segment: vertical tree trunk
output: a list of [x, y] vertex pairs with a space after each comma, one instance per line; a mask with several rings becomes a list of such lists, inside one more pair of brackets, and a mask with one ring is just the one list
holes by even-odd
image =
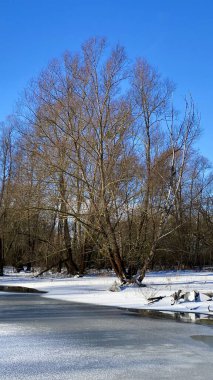
[[137, 277], [137, 282], [141, 283], [143, 280], [147, 271], [148, 270], [151, 263], [155, 255], [156, 251], [157, 241], [154, 241], [153, 245], [152, 246], [149, 254], [145, 261], [143, 266], [141, 270], [140, 269], [140, 274], [138, 278]]
[[1, 238], [0, 239], [0, 276], [3, 276], [4, 258], [3, 257], [3, 242]]
[[154, 239], [149, 253], [145, 260], [141, 270], [140, 270], [138, 278], [137, 277], [137, 282], [140, 283], [142, 282], [145, 276], [146, 272], [149, 268], [152, 261], [156, 253], [156, 249], [160, 239], [162, 236], [163, 231], [168, 219], [169, 213], [169, 211], [168, 210], [166, 214], [163, 213], [162, 212], [160, 221], [156, 235]]
[[64, 238], [67, 254], [67, 258], [65, 262], [66, 267], [69, 274], [74, 274], [78, 273], [78, 268], [76, 264], [73, 259], [73, 254], [71, 244], [71, 239], [69, 229], [68, 222], [67, 218], [65, 218], [64, 223]]
[[67, 213], [66, 198], [66, 187], [63, 174], [62, 172], [60, 180], [60, 184], [61, 206], [61, 213], [63, 220], [62, 220], [64, 240], [65, 245], [66, 249], [66, 254], [67, 256], [65, 262], [66, 267], [69, 274], [74, 274], [78, 273], [78, 268], [76, 264], [73, 259], [73, 255], [71, 243], [71, 238], [69, 228]]

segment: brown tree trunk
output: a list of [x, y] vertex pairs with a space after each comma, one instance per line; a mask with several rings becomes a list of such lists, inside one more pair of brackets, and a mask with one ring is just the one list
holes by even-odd
[[119, 249], [116, 245], [112, 247], [110, 246], [108, 246], [109, 257], [112, 267], [114, 270], [116, 274], [120, 279], [121, 281], [126, 282], [126, 277], [127, 279], [124, 263], [120, 255]]
[[140, 274], [137, 280], [138, 283], [142, 283], [143, 280], [147, 271], [148, 270], [153, 259], [155, 255], [156, 251], [157, 241], [155, 241], [152, 246], [149, 255], [147, 257], [141, 270], [140, 269]]
[[67, 214], [66, 197], [66, 187], [63, 174], [62, 172], [61, 176], [59, 185], [60, 185], [61, 205], [61, 212], [63, 220], [62, 219], [63, 232], [63, 236], [66, 249], [66, 254], [65, 265], [67, 269], [68, 274], [77, 274], [79, 271], [77, 266], [73, 259], [73, 255], [71, 243], [71, 238], [69, 230], [68, 219], [66, 215]]
[[143, 280], [145, 276], [146, 272], [149, 268], [152, 261], [156, 253], [156, 249], [159, 241], [162, 236], [163, 231], [167, 221], [169, 215], [169, 211], [168, 210], [166, 214], [163, 213], [162, 212], [160, 221], [156, 235], [154, 239], [149, 253], [145, 260], [145, 261], [142, 268], [139, 273], [139, 275], [137, 278], [137, 283], [141, 283]]
[[4, 258], [3, 257], [3, 242], [1, 238], [0, 239], [0, 276], [3, 276]]

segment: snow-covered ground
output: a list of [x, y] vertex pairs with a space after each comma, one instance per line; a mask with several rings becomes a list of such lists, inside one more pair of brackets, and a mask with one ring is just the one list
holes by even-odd
[[[113, 292], [109, 290], [112, 285], [115, 281], [120, 282], [111, 274], [104, 274], [88, 275], [81, 278], [75, 277], [67, 277], [47, 276], [36, 278], [29, 274], [23, 273], [19, 274], [9, 273], [0, 279], [0, 285], [17, 286], [22, 286], [48, 292], [42, 295], [42, 297], [82, 303], [111, 306], [133, 309], [157, 310], [159, 311], [189, 313], [193, 318], [198, 314], [204, 315], [208, 318], [213, 317], [213, 272], [180, 271], [176, 272], [156, 272], [148, 273], [145, 279], [144, 283], [147, 287], [138, 287], [134, 285], [123, 287], [121, 291]], [[182, 298], [175, 303], [173, 294], [181, 290], [183, 295], [183, 293], [188, 293]], [[197, 299], [194, 298], [195, 292], [199, 294]], [[157, 297], [163, 298], [157, 301]]]

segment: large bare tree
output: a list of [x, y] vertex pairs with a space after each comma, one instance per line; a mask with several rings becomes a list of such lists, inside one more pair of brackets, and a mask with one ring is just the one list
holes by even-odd
[[[27, 223], [23, 222], [24, 229], [23, 234], [28, 235], [28, 250], [36, 259], [41, 241], [46, 241], [46, 264], [61, 266], [64, 262], [69, 273], [83, 273], [92, 260], [95, 265], [105, 262], [112, 267], [117, 275], [124, 283], [136, 280], [141, 284], [147, 270], [161, 251], [171, 249], [187, 220], [200, 231], [201, 227], [201, 208], [199, 204], [199, 216], [194, 212], [197, 198], [194, 184], [201, 181], [201, 176], [188, 175], [190, 168], [196, 165], [193, 159], [193, 144], [198, 134], [199, 122], [192, 100], [185, 101], [185, 108], [181, 118], [175, 110], [172, 101], [174, 86], [169, 80], [164, 80], [157, 71], [144, 60], [140, 59], [132, 66], [128, 63], [123, 47], [117, 45], [110, 51], [104, 39], [92, 38], [83, 45], [79, 54], [73, 55], [67, 52], [62, 59], [52, 61], [39, 77], [31, 82], [22, 99], [17, 123], [22, 137], [18, 140], [21, 147], [20, 161], [14, 181], [14, 188], [18, 189], [22, 179], [25, 199], [16, 191], [18, 201], [13, 203], [24, 210], [21, 217], [26, 218]], [[45, 230], [34, 229], [36, 219], [38, 226], [41, 220]], [[205, 164], [200, 171], [205, 174]], [[200, 242], [196, 250], [200, 252]]]

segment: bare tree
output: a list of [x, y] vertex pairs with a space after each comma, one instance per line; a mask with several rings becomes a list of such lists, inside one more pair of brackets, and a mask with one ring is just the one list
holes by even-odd
[[[147, 270], [157, 259], [157, 253], [167, 249], [171, 251], [176, 245], [177, 237], [187, 220], [190, 230], [195, 224], [197, 229], [197, 252], [200, 251], [200, 230], [204, 213], [201, 198], [199, 204], [196, 222], [194, 222], [195, 203], [192, 199], [202, 181], [200, 176], [188, 175], [192, 162], [192, 147], [199, 128], [199, 122], [192, 100], [186, 101], [184, 115], [181, 120], [172, 103], [173, 83], [162, 78], [157, 71], [144, 60], [139, 59], [133, 67], [128, 66], [124, 49], [118, 45], [110, 52], [104, 39], [92, 38], [84, 44], [78, 56], [67, 52], [61, 60], [54, 60], [40, 76], [32, 81], [26, 91], [19, 110], [18, 124], [21, 136], [20, 140], [19, 161], [13, 179], [13, 210], [20, 216], [19, 227], [23, 237], [21, 244], [21, 256], [38, 259], [48, 267], [65, 264], [69, 274], [83, 273], [92, 260], [97, 265], [99, 259], [111, 266], [119, 278], [124, 282], [135, 280], [136, 272], [138, 282], [142, 282]], [[41, 246], [46, 254], [41, 254]], [[201, 173], [206, 171], [204, 164]], [[2, 185], [9, 182], [2, 180]]]
[[10, 196], [9, 191], [12, 172], [12, 132], [13, 132], [8, 119], [8, 125], [2, 123], [1, 126], [0, 149], [0, 275], [3, 276], [4, 256], [4, 241], [5, 227], [5, 223], [7, 216], [7, 211], [9, 206], [10, 200]]

